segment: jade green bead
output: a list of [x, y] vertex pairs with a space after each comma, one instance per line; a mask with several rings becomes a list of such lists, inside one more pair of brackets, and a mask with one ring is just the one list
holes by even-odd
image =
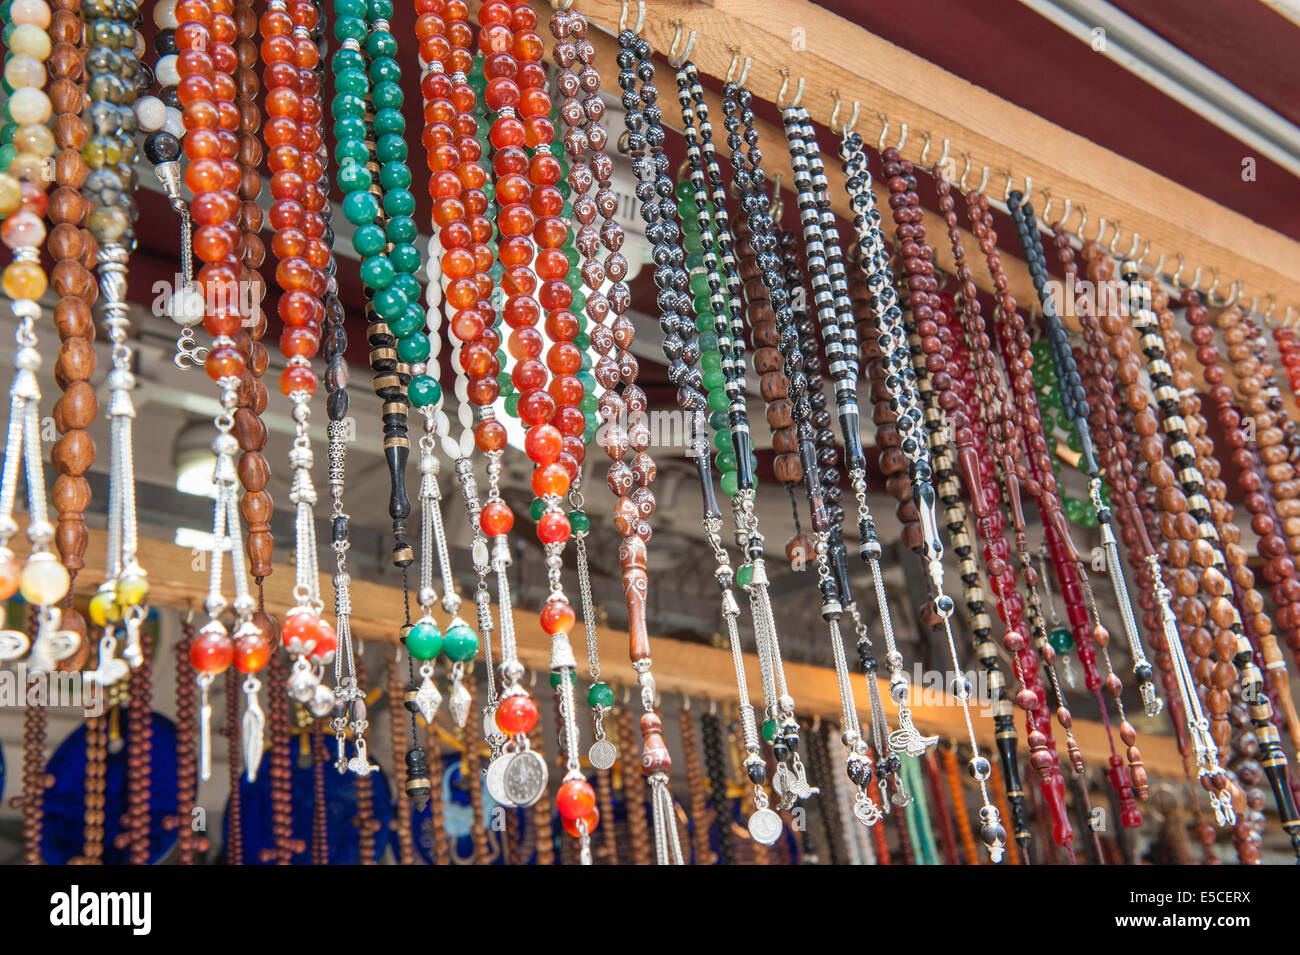
[[539, 521], [545, 512], [547, 506], [545, 500], [538, 498], [534, 498], [530, 505], [529, 510], [530, 518], [535, 522]]
[[695, 323], [697, 331], [701, 332], [712, 331], [715, 327], [714, 315], [708, 310], [697, 312]]
[[715, 459], [715, 463], [719, 471], [733, 471], [737, 470], [737, 458], [734, 450], [719, 451]]
[[518, 417], [518, 410], [519, 394], [512, 394], [505, 397], [504, 402], [506, 413], [512, 417]]
[[[390, 287], [379, 292], [372, 298], [372, 305], [377, 314], [387, 322], [392, 323], [403, 316], [409, 303], [404, 293], [394, 286]], [[407, 330], [405, 334], [411, 334], [419, 325]], [[402, 334], [397, 331], [393, 334]]]
[[708, 424], [711, 429], [715, 431], [725, 430], [729, 428], [729, 420], [727, 412], [723, 409], [718, 411], [711, 411], [708, 417]]
[[383, 252], [387, 245], [387, 241], [382, 228], [375, 223], [371, 223], [360, 227], [355, 230], [352, 237], [353, 248], [363, 257], [373, 256]]
[[730, 400], [725, 391], [721, 389], [710, 391], [707, 396], [707, 401], [708, 407], [712, 410], [725, 410], [729, 405]]
[[[729, 430], [725, 427], [715, 430], [712, 442], [716, 451], [723, 451], [731, 448], [732, 444]], [[724, 409], [713, 409], [717, 411]]]
[[367, 0], [337, 0], [334, 4], [334, 16], [339, 18], [346, 17], [365, 18], [367, 11]]
[[735, 575], [737, 584], [742, 587], [746, 587], [750, 585], [752, 581], [754, 572], [752, 564], [747, 563], [740, 566], [737, 570]]
[[336, 75], [346, 70], [353, 69], [364, 71], [366, 67], [366, 59], [358, 50], [344, 49], [339, 49], [331, 57], [330, 64], [332, 72]]
[[[389, 327], [393, 334], [399, 337], [405, 337], [415, 334], [423, 328], [426, 318], [424, 310], [418, 301], [410, 301], [409, 297], [406, 298], [407, 303], [402, 312], [388, 320]], [[392, 291], [398, 287], [394, 284], [381, 295]]]
[[583, 511], [575, 509], [569, 512], [568, 516], [572, 534], [584, 534], [588, 532], [590, 528], [590, 519]]
[[356, 117], [364, 117], [366, 109], [366, 103], [364, 98], [355, 94], [346, 92], [339, 92], [334, 98], [331, 105], [332, 113], [336, 118], [345, 116]]
[[354, 225], [364, 225], [373, 222], [379, 213], [379, 204], [377, 200], [371, 193], [363, 191], [349, 193], [344, 199], [343, 206], [344, 217]]
[[396, 349], [399, 359], [408, 364], [427, 360], [431, 352], [431, 345], [428, 336], [422, 333], [418, 333], [398, 339]]
[[471, 661], [478, 652], [479, 642], [477, 634], [467, 625], [463, 623], [452, 625], [448, 630], [444, 639], [443, 650], [450, 661], [465, 663]]
[[592, 708], [599, 707], [609, 708], [614, 704], [615, 696], [613, 689], [605, 683], [595, 683], [590, 688], [587, 697], [588, 706]]
[[336, 75], [335, 80], [336, 92], [345, 93], [364, 97], [370, 88], [370, 82], [365, 72], [359, 69], [350, 69]]
[[437, 404], [442, 395], [442, 390], [440, 385], [432, 376], [426, 375], [412, 377], [408, 386], [408, 395], [413, 406], [418, 407], [424, 407]]
[[343, 16], [336, 19], [334, 25], [334, 36], [341, 42], [350, 39], [361, 41], [365, 39], [368, 29], [364, 20], [358, 17], [348, 16]]
[[506, 396], [513, 394], [515, 389], [509, 373], [502, 370], [497, 376], [499, 391], [501, 395]]
[[401, 77], [401, 67], [392, 57], [380, 57], [373, 60], [368, 67], [368, 73], [372, 81], [376, 83], [388, 82], [395, 83], [400, 83]]
[[410, 303], [418, 304], [421, 297], [421, 286], [418, 279], [410, 274], [398, 272], [394, 278], [393, 287], [400, 289]]
[[397, 51], [396, 38], [390, 34], [373, 31], [365, 37], [365, 45], [367, 52], [372, 58], [382, 56], [394, 57]]
[[369, 160], [369, 150], [364, 141], [360, 139], [340, 139], [335, 148], [335, 162], [340, 166], [350, 163], [363, 163]]
[[385, 227], [385, 233], [389, 242], [396, 244], [413, 242], [419, 232], [414, 220], [408, 215], [399, 215], [389, 219]]
[[339, 168], [336, 177], [341, 190], [346, 193], [369, 189], [372, 183], [372, 178], [366, 166], [360, 163], [350, 163]]
[[360, 265], [360, 276], [367, 287], [378, 290], [387, 288], [392, 284], [396, 271], [386, 255], [380, 254], [366, 259]]
[[416, 623], [408, 632], [405, 638], [405, 645], [410, 655], [415, 659], [423, 661], [433, 660], [442, 652], [444, 642], [442, 633], [434, 622], [426, 620]]
[[734, 497], [739, 492], [738, 473], [734, 471], [725, 471], [721, 473], [720, 482], [720, 486], [723, 492], [730, 497]]
[[1051, 631], [1048, 639], [1051, 646], [1059, 653], [1069, 653], [1073, 651], [1075, 645], [1073, 636], [1070, 630], [1061, 626]]
[[346, 116], [337, 118], [334, 123], [334, 133], [337, 140], [356, 140], [364, 142], [367, 134], [367, 129], [364, 121], [361, 117]]
[[376, 157], [380, 163], [395, 161], [406, 162], [408, 155], [408, 147], [402, 136], [394, 134], [388, 134], [379, 137], [376, 146]]
[[383, 201], [383, 208], [386, 214], [393, 217], [402, 216], [411, 216], [415, 209], [415, 202], [413, 194], [407, 189], [395, 189], [386, 192]]
[[700, 361], [700, 366], [702, 370], [707, 371], [721, 368], [721, 356], [719, 352], [715, 350], [713, 351], [706, 351], [701, 354]]
[[412, 245], [403, 243], [393, 246], [388, 253], [388, 257], [396, 271], [407, 274], [413, 274], [418, 270], [421, 264], [421, 257], [419, 251]]

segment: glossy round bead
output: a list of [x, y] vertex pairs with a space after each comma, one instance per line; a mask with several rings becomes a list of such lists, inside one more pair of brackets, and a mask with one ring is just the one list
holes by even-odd
[[259, 630], [242, 633], [233, 641], [232, 654], [232, 661], [237, 671], [246, 674], [254, 673], [263, 669], [269, 661], [271, 650], [270, 640]]
[[416, 623], [408, 632], [405, 638], [405, 644], [410, 655], [415, 659], [423, 661], [433, 660], [442, 652], [444, 644], [443, 635], [433, 620], [425, 619]]
[[561, 453], [563, 442], [563, 437], [557, 428], [548, 424], [534, 427], [529, 430], [525, 438], [525, 450], [529, 457], [535, 462], [542, 465], [550, 464], [556, 461]]
[[312, 652], [323, 635], [322, 622], [316, 614], [309, 610], [297, 608], [290, 612], [281, 625], [281, 641], [288, 652], [294, 655], [304, 655]]
[[0, 553], [0, 600], [7, 600], [15, 594], [18, 590], [21, 572], [21, 568], [11, 551], [5, 548]]
[[122, 618], [122, 609], [112, 589], [101, 589], [89, 601], [87, 610], [90, 621], [95, 627], [103, 627], [120, 622]]
[[117, 602], [124, 607], [140, 605], [144, 603], [149, 590], [147, 578], [142, 575], [133, 575], [120, 578], [115, 585], [114, 595]]
[[576, 622], [576, 615], [568, 602], [560, 598], [551, 598], [544, 606], [540, 616], [540, 622], [545, 632], [552, 635], [560, 632], [567, 633], [571, 631]]
[[505, 697], [499, 704], [496, 713], [497, 726], [503, 732], [511, 736], [528, 733], [536, 726], [539, 714], [536, 703], [528, 696], [520, 694]]
[[195, 669], [202, 673], [217, 675], [225, 671], [232, 664], [234, 653], [233, 641], [223, 632], [203, 630], [195, 638], [190, 647], [190, 662]]
[[49, 606], [58, 603], [67, 593], [70, 583], [69, 573], [60, 561], [51, 555], [35, 555], [28, 560], [20, 575], [19, 582], [19, 590], [24, 600], [33, 604]]
[[590, 815], [596, 804], [596, 797], [594, 789], [585, 779], [568, 779], [562, 783], [556, 795], [556, 809], [565, 820], [575, 820]]
[[480, 517], [480, 525], [485, 534], [489, 537], [501, 536], [507, 534], [513, 525], [513, 515], [508, 505], [500, 501], [489, 501], [482, 509]]
[[598, 809], [594, 808], [587, 815], [579, 819], [570, 820], [562, 817], [561, 821], [566, 832], [574, 838], [580, 838], [584, 829], [589, 836], [598, 827], [600, 817]]
[[[412, 377], [408, 387], [408, 396], [412, 405], [416, 407], [424, 407], [437, 404], [441, 400], [442, 394], [441, 386], [433, 377], [426, 375]], [[429, 339], [425, 338], [426, 346]]]
[[613, 706], [615, 699], [614, 690], [606, 683], [595, 683], [590, 688], [587, 697], [588, 705], [593, 708], [600, 707], [608, 708]]
[[570, 537], [572, 530], [569, 519], [565, 514], [551, 511], [542, 515], [538, 522], [537, 531], [538, 539], [545, 544], [566, 542]]
[[450, 661], [466, 663], [474, 659], [478, 651], [479, 643], [477, 635], [468, 625], [462, 623], [451, 626], [444, 637], [443, 650]]

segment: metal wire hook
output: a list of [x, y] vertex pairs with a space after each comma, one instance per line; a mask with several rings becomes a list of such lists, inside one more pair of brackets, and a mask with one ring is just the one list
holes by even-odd
[[1243, 293], [1244, 283], [1240, 280], [1235, 280], [1230, 287], [1231, 294], [1229, 298], [1225, 299], [1223, 305], [1226, 308], [1230, 308], [1236, 305]]
[[[632, 32], [636, 35], [640, 35], [644, 26], [646, 15], [646, 6], [644, 0], [637, 0], [638, 15], [635, 27]], [[620, 33], [628, 29], [627, 25], [627, 21], [629, 10], [629, 4], [628, 0], [622, 0], [618, 26]]]
[[1153, 276], [1160, 278], [1163, 276], [1163, 271], [1167, 256], [1167, 253], [1162, 252], [1153, 270]]
[[675, 69], [679, 69], [686, 64], [697, 38], [697, 30], [691, 29], [687, 37], [685, 46], [679, 55], [675, 52], [682, 38], [682, 18], [674, 18], [672, 22], [675, 31], [673, 40], [670, 46], [668, 57], [668, 64]]
[[752, 57], [748, 56], [744, 57], [744, 63], [739, 78], [732, 80], [737, 66], [740, 61], [741, 54], [738, 46], [730, 48], [732, 53], [732, 60], [728, 68], [726, 79], [726, 83], [730, 84], [734, 82], [738, 86], [744, 87], [752, 62]]
[[972, 167], [972, 162], [970, 154], [967, 150], [963, 154], [965, 162], [962, 174], [960, 178], [959, 185], [960, 190], [964, 193], [968, 192], [967, 181], [967, 177]]
[[1125, 259], [1130, 261], [1134, 261], [1134, 257], [1137, 251], [1139, 243], [1141, 239], [1140, 233], [1134, 232], [1133, 241]]
[[[877, 153], [883, 153], [885, 146], [885, 142], [889, 127], [889, 122], [885, 113], [878, 113], [877, 116], [882, 124], [882, 129], [877, 144]], [[838, 101], [838, 93], [836, 90], [836, 97]]]
[[1208, 303], [1214, 304], [1213, 296], [1220, 283], [1221, 277], [1218, 267], [1212, 267], [1213, 280], [1212, 284], [1205, 294]]
[[[1120, 223], [1117, 219], [1114, 223], [1115, 233], [1108, 247], [1111, 257], [1117, 257], [1117, 245], [1122, 232]], [[1100, 242], [1100, 234], [1098, 238]], [[1103, 219], [1103, 223], [1106, 221]]]
[[[847, 124], [840, 129], [841, 137], [847, 137], [856, 127], [860, 113], [860, 102], [855, 99], [852, 113]], [[830, 125], [833, 131], [838, 126], [838, 118], [842, 105], [842, 101], [838, 89], [833, 89], [831, 93], [835, 103], [831, 118]]]
[[923, 148], [919, 158], [919, 163], [922, 167], [926, 167], [928, 154], [931, 141], [931, 134], [927, 131], [922, 132], [924, 142]]
[[1180, 290], [1186, 288], [1181, 281], [1181, 277], [1185, 267], [1185, 256], [1180, 252], [1175, 254], [1178, 261], [1178, 267], [1169, 279], [1174, 287]]
[[901, 135], [895, 150], [901, 155], [908, 139], [909, 129], [907, 123], [900, 123]]
[[1088, 214], [1085, 206], [1080, 204], [1081, 221], [1075, 233], [1076, 236], [1082, 245], [1085, 241], [1083, 234], [1084, 229], [1088, 220]]
[[984, 193], [988, 183], [990, 175], [990, 168], [985, 164], [982, 168], [982, 176], [980, 184], [975, 191], [982, 194]]
[[940, 167], [945, 167], [950, 157], [950, 138], [945, 138], [943, 142], [943, 151], [937, 164]]
[[1011, 170], [1007, 169], [1002, 171], [1007, 180], [1004, 191], [1003, 202], [1009, 202], [1013, 183], [1013, 178]]
[[783, 66], [779, 71], [782, 76], [782, 83], [776, 99], [776, 104], [779, 109], [796, 108], [802, 99], [805, 87], [805, 79], [801, 76], [798, 81], [794, 97], [787, 103], [783, 103], [789, 87], [789, 69]]

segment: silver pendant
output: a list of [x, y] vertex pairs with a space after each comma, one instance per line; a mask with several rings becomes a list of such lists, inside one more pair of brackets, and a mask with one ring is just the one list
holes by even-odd
[[431, 669], [426, 663], [422, 669], [423, 678], [415, 697], [415, 702], [426, 723], [431, 725], [442, 702], [442, 696], [431, 678]]
[[0, 630], [0, 662], [9, 662], [22, 658], [30, 648], [30, 640], [26, 634], [16, 630]]
[[365, 739], [358, 736], [356, 743], [357, 754], [347, 763], [347, 768], [356, 775], [364, 777], [380, 768], [376, 765], [370, 763]]
[[485, 783], [489, 794], [498, 805], [511, 808], [514, 804], [510, 799], [506, 791], [504, 783], [504, 774], [508, 764], [514, 759], [513, 754], [502, 753], [490, 762], [485, 773]]
[[116, 639], [111, 634], [107, 634], [100, 639], [98, 662], [96, 669], [87, 673], [86, 678], [105, 687], [109, 687], [128, 675], [129, 667], [124, 661], [116, 656]]
[[599, 739], [593, 743], [589, 750], [588, 757], [593, 768], [599, 771], [604, 771], [609, 769], [615, 764], [618, 754], [617, 746], [608, 739]]
[[456, 679], [453, 684], [449, 702], [449, 709], [456, 726], [463, 728], [466, 724], [472, 702], [471, 695], [460, 680]]
[[923, 756], [929, 749], [937, 744], [939, 736], [923, 736], [913, 724], [910, 710], [905, 707], [900, 707], [899, 714], [900, 729], [889, 734], [888, 742], [891, 751], [897, 753], [905, 752], [914, 757]]
[[503, 775], [504, 790], [513, 805], [527, 807], [536, 803], [546, 791], [549, 774], [549, 770], [545, 759], [536, 752], [530, 749], [518, 752], [506, 765]]
[[258, 698], [260, 682], [250, 674], [243, 687], [247, 700], [247, 707], [244, 713], [242, 723], [242, 740], [247, 780], [251, 783], [255, 781], [264, 749], [263, 735], [265, 726], [265, 717]]
[[874, 826], [883, 816], [881, 808], [869, 797], [865, 790], [859, 790], [856, 794], [854, 800], [853, 814], [858, 821], [869, 827]]
[[751, 836], [758, 843], [767, 846], [775, 844], [780, 837], [783, 830], [783, 824], [779, 815], [771, 809], [763, 808], [754, 812], [748, 819], [748, 829]]

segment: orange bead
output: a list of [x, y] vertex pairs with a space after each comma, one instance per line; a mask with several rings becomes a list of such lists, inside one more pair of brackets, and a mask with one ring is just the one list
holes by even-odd
[[507, 432], [505, 426], [497, 421], [493, 420], [480, 423], [475, 430], [475, 442], [477, 447], [484, 452], [498, 451], [503, 449], [507, 442]]
[[513, 525], [513, 515], [508, 505], [500, 501], [490, 501], [483, 507], [480, 517], [480, 525], [485, 534], [490, 537], [501, 536], [507, 534]]
[[538, 468], [534, 471], [531, 483], [536, 497], [545, 497], [549, 495], [561, 496], [568, 492], [570, 481], [569, 476], [563, 468], [557, 464], [553, 463]]
[[318, 383], [317, 375], [310, 367], [300, 366], [289, 366], [280, 375], [280, 388], [283, 394], [288, 396], [295, 392], [304, 392], [310, 395], [314, 394]]
[[205, 367], [209, 377], [216, 381], [229, 377], [238, 378], [244, 370], [245, 364], [244, 360], [237, 349], [228, 345], [222, 345], [211, 350], [205, 361]]

